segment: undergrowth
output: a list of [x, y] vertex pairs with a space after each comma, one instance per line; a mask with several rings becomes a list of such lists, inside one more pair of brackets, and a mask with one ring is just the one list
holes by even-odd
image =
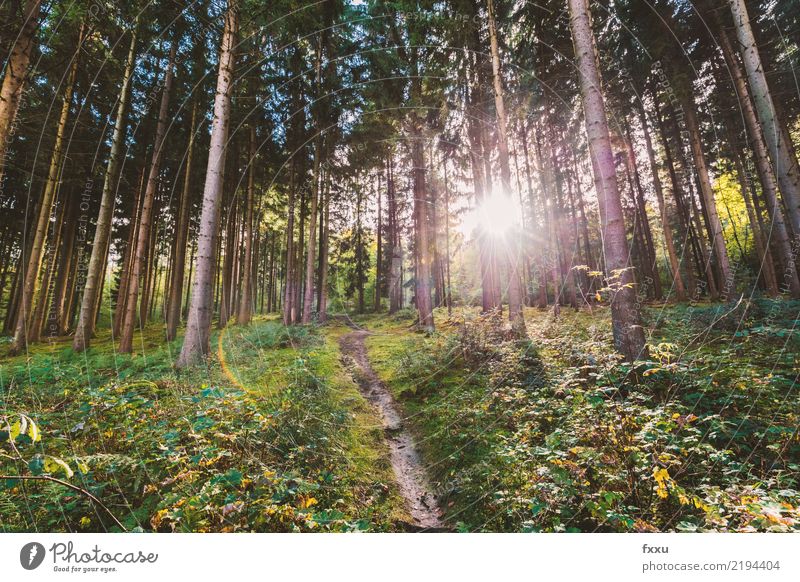
[[798, 374], [800, 338], [795, 327], [799, 303], [769, 301], [734, 305], [700, 305], [647, 310], [652, 360], [626, 365], [612, 352], [607, 310], [575, 313], [564, 310], [557, 319], [551, 312], [527, 310], [530, 343], [509, 339], [498, 322], [462, 313], [452, 319], [437, 321], [439, 332], [426, 339], [396, 322], [376, 326], [382, 331], [367, 342], [375, 370], [394, 389], [422, 446], [424, 457], [449, 520], [463, 531], [793, 531], [800, 529], [800, 458]]
[[[285, 328], [274, 321], [259, 321], [246, 328], [229, 328], [211, 347], [223, 347], [210, 357], [208, 368], [179, 374], [171, 368], [180, 343], [163, 344], [158, 330], [146, 332], [134, 356], [114, 355], [109, 338], [100, 338], [87, 354], [76, 354], [60, 345], [42, 346], [28, 358], [9, 359], [3, 364], [0, 424], [0, 474], [40, 479], [0, 479], [0, 528], [4, 531], [119, 531], [110, 511], [127, 530], [182, 531], [361, 531], [395, 529], [405, 513], [392, 485], [390, 470], [376, 420], [339, 364], [337, 346], [311, 327]], [[76, 486], [81, 492], [41, 477], [57, 479]]]

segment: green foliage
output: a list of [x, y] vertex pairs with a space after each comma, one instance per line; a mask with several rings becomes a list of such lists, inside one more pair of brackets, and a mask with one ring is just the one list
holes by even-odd
[[[753, 325], [747, 334], [736, 334], [734, 324], [718, 325], [733, 306], [678, 308], [646, 314], [662, 331], [651, 339], [651, 361], [626, 366], [612, 350], [606, 310], [553, 317], [532, 310], [525, 315], [538, 355], [504, 338], [495, 321], [474, 320], [421, 343], [417, 338], [389, 343], [375, 337], [369, 347], [377, 369], [386, 380], [408, 386], [424, 386], [425, 390], [402, 389], [402, 402], [419, 438], [449, 519], [465, 531], [795, 531], [800, 529], [800, 498], [798, 478], [800, 398], [792, 388], [797, 369], [796, 349], [788, 353], [782, 348], [792, 332], [779, 326], [780, 314], [772, 313], [773, 326], [758, 325], [758, 319], [770, 316], [762, 304], [734, 308], [739, 324]], [[783, 330], [782, 344], [762, 341], [764, 334], [780, 338], [773, 325]]]
[[[401, 504], [389, 483], [383, 449], [373, 430], [377, 421], [352, 401], [358, 390], [340, 369], [335, 345], [309, 327], [285, 328], [277, 323], [259, 321], [245, 329], [233, 328], [224, 332], [220, 359], [212, 359], [208, 370], [179, 375], [160, 363], [175, 353], [167, 346], [144, 357], [118, 358], [122, 379], [98, 369], [109, 347], [99, 342], [85, 358], [64, 352], [37, 354], [29, 364], [4, 366], [3, 373], [15, 388], [3, 394], [3, 409], [36, 411], [0, 419], [4, 455], [0, 459], [0, 475], [45, 474], [64, 479], [101, 499], [130, 530], [181, 531], [336, 531], [391, 529], [402, 516]], [[7, 479], [0, 482], [7, 503], [0, 504], [0, 522], [4, 531], [113, 531], [114, 523], [88, 499], [57, 484]], [[80, 371], [86, 366], [99, 376], [87, 385]], [[26, 381], [26, 369], [38, 370], [32, 382]], [[21, 455], [10, 455], [9, 441], [14, 443]], [[276, 374], [281, 382], [264, 381]], [[156, 370], [157, 381], [146, 378]]]

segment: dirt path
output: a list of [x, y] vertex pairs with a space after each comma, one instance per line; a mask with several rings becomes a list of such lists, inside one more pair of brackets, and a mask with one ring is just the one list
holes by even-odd
[[340, 338], [340, 345], [343, 356], [346, 360], [345, 364], [351, 369], [364, 397], [380, 412], [388, 445], [390, 449], [391, 462], [401, 494], [405, 498], [408, 509], [417, 526], [423, 529], [440, 529], [444, 528], [440, 509], [430, 486], [412, 436], [403, 426], [403, 420], [390, 392], [377, 376], [370, 365], [364, 339], [370, 333], [364, 330], [358, 330]]

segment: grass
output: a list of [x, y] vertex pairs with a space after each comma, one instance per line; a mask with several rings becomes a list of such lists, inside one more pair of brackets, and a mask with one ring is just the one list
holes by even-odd
[[394, 391], [418, 440], [450, 522], [467, 531], [785, 531], [800, 528], [798, 481], [800, 399], [796, 383], [800, 367], [796, 321], [800, 303], [767, 301], [740, 305], [693, 305], [644, 310], [653, 358], [634, 367], [622, 364], [612, 350], [608, 309], [598, 309], [592, 314], [564, 309], [556, 319], [551, 311], [525, 310], [530, 344], [507, 341], [501, 332], [478, 320], [474, 311], [457, 312], [451, 321], [437, 311], [437, 333], [423, 338], [402, 318], [364, 318], [364, 323], [377, 332], [366, 341], [374, 370]]
[[[448, 523], [463, 531], [796, 531], [799, 527], [800, 399], [796, 382], [800, 368], [797, 302], [758, 301], [739, 304], [704, 304], [645, 309], [652, 358], [632, 366], [621, 362], [612, 349], [608, 309], [589, 312], [525, 310], [529, 341], [515, 341], [500, 327], [469, 309], [436, 313], [437, 332], [428, 336], [413, 331], [414, 312], [353, 316], [354, 321], [374, 332], [365, 339], [372, 367], [394, 394], [418, 443]], [[116, 354], [108, 332], [101, 332], [87, 353], [73, 354], [67, 337], [32, 347], [27, 355], [0, 359], [0, 452], [0, 475], [53, 475], [96, 495], [131, 531], [401, 531], [409, 518], [397, 491], [380, 422], [340, 360], [339, 339], [351, 329], [334, 320], [324, 327], [300, 326], [285, 328], [275, 318], [260, 318], [247, 327], [232, 326], [214, 334], [208, 366], [178, 373], [171, 367], [182, 341], [165, 343], [158, 325], [137, 336], [134, 355]], [[0, 528], [4, 531], [102, 531], [116, 528], [101, 507], [55, 483], [0, 479]]]
[[[181, 340], [166, 344], [157, 325], [139, 335], [134, 355], [116, 355], [108, 333], [101, 333], [87, 353], [73, 354], [66, 338], [33, 347], [27, 355], [2, 359], [2, 414], [13, 424], [19, 412], [27, 414], [43, 435], [39, 442], [20, 434], [16, 443], [22, 459], [1, 459], [2, 474], [44, 473], [67, 478], [103, 500], [129, 529], [195, 531], [395, 530], [408, 518], [394, 486], [386, 448], [377, 419], [340, 363], [336, 335], [345, 330], [332, 327], [323, 334], [310, 326], [287, 330], [274, 319], [259, 319], [246, 328], [230, 327], [213, 335], [211, 345], [217, 349], [204, 368], [179, 373], [172, 368]], [[102, 511], [79, 495], [72, 495], [56, 484], [7, 480], [0, 482], [8, 494], [0, 506], [0, 522], [4, 531], [101, 531], [114, 528]], [[52, 464], [61, 460], [67, 467]]]

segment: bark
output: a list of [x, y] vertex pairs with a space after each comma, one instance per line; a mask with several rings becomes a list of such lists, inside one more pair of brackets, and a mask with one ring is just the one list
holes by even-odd
[[708, 171], [708, 167], [702, 144], [702, 140], [695, 112], [695, 107], [690, 96], [683, 102], [683, 109], [686, 126], [689, 136], [691, 150], [701, 193], [701, 197], [708, 222], [708, 234], [720, 274], [722, 287], [719, 291], [723, 298], [727, 298], [733, 288], [734, 283], [733, 278], [734, 274], [731, 270], [723, 233], [723, 228], [719, 217]]
[[125, 308], [127, 296], [128, 282], [131, 271], [131, 267], [133, 256], [135, 249], [135, 242], [138, 238], [139, 218], [141, 211], [142, 201], [145, 185], [145, 172], [146, 164], [140, 170], [140, 182], [136, 192], [133, 208], [133, 215], [130, 222], [128, 234], [121, 264], [121, 272], [117, 295], [113, 325], [113, 336], [118, 336], [122, 327], [126, 311]]
[[294, 321], [295, 315], [293, 303], [294, 269], [295, 248], [294, 237], [295, 201], [294, 180], [291, 178], [289, 188], [288, 213], [286, 243], [286, 256], [284, 276], [283, 309], [283, 325], [291, 325]]
[[569, 0], [570, 24], [579, 74], [581, 91], [591, 158], [600, 209], [606, 267], [616, 283], [611, 303], [613, 332], [616, 348], [630, 361], [646, 356], [645, 337], [634, 289], [630, 286], [632, 281], [622, 208], [611, 147], [594, 38], [591, 27], [588, 0]]
[[376, 235], [377, 239], [376, 260], [375, 285], [374, 311], [378, 313], [381, 309], [381, 305], [382, 259], [382, 189], [379, 181], [377, 192], [378, 209], [377, 210], [377, 222]]
[[[507, 125], [502, 84], [502, 75], [500, 65], [499, 44], [496, 26], [494, 0], [488, 0], [488, 23], [492, 61], [493, 82], [496, 112], [497, 112], [498, 148], [502, 184], [505, 195], [511, 196], [512, 191], [508, 146]], [[519, 247], [517, 243], [517, 233], [512, 231], [504, 244], [508, 271], [508, 287], [509, 319], [514, 333], [520, 337], [525, 335], [525, 325], [522, 307], [522, 294], [518, 269], [519, 265]]]
[[417, 125], [419, 121], [415, 120], [410, 136], [411, 142], [411, 157], [413, 168], [413, 174], [414, 212], [416, 221], [415, 238], [415, 247], [417, 263], [417, 271], [415, 279], [415, 300], [419, 316], [418, 325], [421, 330], [431, 333], [434, 329], [430, 281], [431, 277], [431, 268], [428, 209], [428, 197], [426, 191], [426, 170], [422, 140], [422, 129]]
[[68, 314], [68, 303], [72, 290], [69, 284], [75, 259], [75, 244], [77, 236], [80, 201], [73, 198], [70, 203], [65, 226], [66, 231], [62, 235], [62, 241], [57, 276], [54, 286], [54, 294], [49, 313], [49, 333], [53, 335], [65, 335], [69, 327]]
[[133, 68], [135, 64], [135, 50], [137, 34], [135, 25], [132, 34], [122, 82], [112, 138], [112, 142], [107, 165], [90, 260], [88, 265], [87, 272], [73, 345], [74, 351], [82, 351], [88, 348], [94, 329], [95, 314], [98, 296], [102, 291], [101, 283], [106, 265], [106, 259], [111, 230], [121, 157], [124, 143], [125, 125]]
[[180, 355], [176, 364], [180, 368], [200, 362], [209, 352], [211, 321], [213, 310], [214, 256], [219, 223], [225, 165], [226, 144], [229, 124], [234, 65], [234, 50], [238, 28], [238, 4], [236, 0], [229, 0], [221, 46], [207, 169], [198, 237], [196, 272], [190, 303], [186, 334]]
[[446, 287], [446, 298], [448, 311], [448, 315], [452, 315], [452, 295], [451, 272], [451, 259], [450, 236], [450, 193], [448, 180], [447, 163], [447, 158], [444, 158], [443, 163], [444, 191], [445, 217], [445, 265]]
[[27, 0], [24, 7], [24, 21], [19, 34], [13, 44], [4, 72], [3, 81], [0, 90], [0, 193], [4, 189], [4, 171], [7, 155], [7, 147], [13, 138], [15, 131], [16, 118], [25, 89], [26, 79], [32, 51], [38, 26], [41, 0]]
[[320, 170], [322, 150], [321, 138], [317, 138], [315, 146], [312, 195], [308, 225], [308, 237], [306, 257], [305, 280], [303, 310], [301, 322], [306, 325], [311, 322], [313, 315], [314, 283], [314, 272], [316, 248], [317, 244], [316, 237], [318, 202], [320, 194]]
[[661, 300], [663, 295], [652, 232], [647, 214], [644, 192], [639, 175], [629, 126], [625, 121], [626, 135], [625, 144], [627, 152], [628, 163], [633, 181], [635, 197], [635, 204], [639, 217], [639, 221], [644, 239], [644, 248], [647, 274], [652, 280], [652, 293], [649, 289], [647, 293], [657, 300]]
[[402, 275], [401, 275], [403, 256], [398, 220], [397, 196], [395, 188], [393, 161], [391, 157], [387, 162], [387, 187], [389, 231], [389, 240], [391, 256], [390, 261], [389, 288], [389, 313], [394, 314], [402, 308]]
[[[65, 87], [63, 100], [52, 153], [33, 238], [22, 281], [20, 301], [17, 315], [13, 342], [9, 353], [16, 354], [27, 346], [29, 329], [32, 317], [31, 311], [33, 304], [40, 272], [45, 241], [54, 199], [58, 187], [65, 133], [73, 96], [73, 91], [79, 63], [79, 50], [73, 56]], [[82, 26], [78, 43], [79, 48], [83, 40], [83, 28]]]
[[249, 137], [250, 154], [248, 168], [248, 186], [246, 214], [244, 228], [244, 256], [242, 286], [237, 319], [237, 325], [247, 325], [251, 321], [253, 300], [252, 293], [253, 281], [252, 277], [253, 267], [253, 246], [254, 228], [253, 219], [255, 199], [255, 181], [256, 145], [256, 133], [255, 126], [251, 125]]
[[[526, 179], [528, 191], [528, 201], [530, 208], [532, 221], [537, 224], [535, 211], [536, 207], [535, 192], [533, 187], [527, 131], [523, 129], [522, 134], [522, 141], [525, 160], [525, 165]], [[539, 272], [539, 277], [537, 306], [542, 309], [547, 307], [547, 300], [546, 277], [544, 263], [544, 254], [540, 246], [536, 266]], [[542, 205], [539, 199], [540, 207]]]
[[686, 290], [680, 268], [680, 261], [675, 246], [664, 196], [663, 189], [659, 173], [659, 169], [655, 154], [649, 129], [644, 105], [640, 102], [638, 110], [638, 114], [644, 137], [646, 150], [649, 163], [664, 236], [665, 244], [672, 273], [676, 299], [680, 302], [685, 301], [687, 297]]
[[788, 138], [785, 123], [779, 116], [768, 85], [765, 72], [751, 26], [750, 19], [744, 0], [729, 0], [734, 22], [741, 55], [752, 92], [752, 97], [763, 132], [763, 136], [768, 149], [795, 236], [800, 236], [800, 167], [792, 144]]
[[[768, 151], [751, 98], [750, 92], [726, 31], [721, 28], [720, 43], [727, 66], [732, 76], [753, 153], [754, 160], [771, 221], [771, 234], [780, 253], [784, 269], [783, 283], [794, 298], [800, 298], [800, 282], [790, 239], [777, 193], [778, 188], [775, 175], [770, 164]], [[739, 172], [744, 180], [743, 169]], [[736, 147], [732, 141], [732, 147]], [[760, 258], [764, 260], [763, 254]]]
[[194, 143], [196, 136], [198, 103], [196, 99], [192, 107], [191, 123], [185, 168], [183, 187], [175, 230], [175, 242], [168, 303], [167, 308], [167, 320], [166, 339], [170, 341], [174, 340], [177, 334], [177, 330], [181, 317], [181, 310], [183, 295], [187, 245], [189, 230], [189, 217], [191, 206], [191, 177], [193, 169], [194, 149]]
[[[158, 188], [161, 163], [163, 157], [164, 143], [168, 119], [169, 100], [173, 81], [174, 65], [177, 48], [177, 40], [174, 40], [171, 46], [159, 110], [152, 157], [143, 200], [135, 248], [127, 285], [125, 307], [120, 334], [119, 353], [128, 353], [132, 352], [134, 331], [136, 326], [138, 296], [150, 248], [151, 224], [156, 193]], [[141, 326], [146, 323], [142, 319]]]
[[330, 205], [330, 174], [326, 170], [325, 175], [323, 194], [324, 192], [324, 203], [323, 218], [324, 226], [321, 233], [322, 241], [322, 248], [320, 256], [320, 265], [321, 265], [319, 282], [320, 292], [318, 310], [318, 318], [320, 323], [326, 323], [328, 316], [327, 310], [328, 292], [328, 288], [327, 284], [328, 278], [329, 235], [330, 231], [329, 219]]
[[[475, 202], [476, 206], [480, 205], [488, 194], [489, 188], [489, 177], [486, 173], [485, 154], [481, 114], [479, 105], [481, 89], [480, 78], [477, 71], [479, 65], [473, 61], [477, 59], [479, 42], [473, 41], [473, 46], [469, 58], [468, 72], [471, 78], [469, 82], [467, 113], [467, 128], [470, 144], [469, 153]], [[488, 235], [479, 228], [477, 235], [481, 277], [482, 309], [485, 314], [500, 308], [498, 293], [495, 294], [493, 268], [493, 252]]]

